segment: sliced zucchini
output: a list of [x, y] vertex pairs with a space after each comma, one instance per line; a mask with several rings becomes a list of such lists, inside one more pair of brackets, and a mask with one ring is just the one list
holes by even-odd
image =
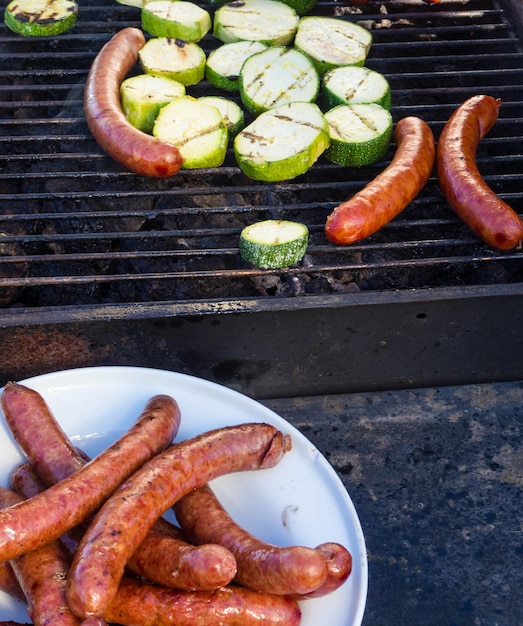
[[260, 113], [280, 106], [287, 103], [296, 101], [307, 102], [314, 102], [319, 92], [320, 80], [318, 74], [309, 58], [296, 49], [278, 46], [272, 46], [249, 57], [244, 63], [240, 72], [239, 85], [241, 99], [247, 110], [256, 115]]
[[223, 5], [215, 12], [214, 19], [213, 34], [224, 43], [229, 43], [242, 40], [259, 41], [268, 45], [284, 46], [291, 42], [296, 32], [299, 20], [299, 16], [293, 8], [277, 0], [237, 0]]
[[212, 24], [210, 14], [204, 9], [194, 3], [183, 0], [152, 0], [144, 5], [141, 14], [141, 22], [143, 30], [155, 37], [171, 37], [188, 41], [199, 42], [211, 30]]
[[325, 117], [330, 128], [331, 143], [325, 154], [325, 159], [340, 165], [355, 167], [359, 167], [371, 164], [381, 160], [386, 156], [391, 141], [393, 122], [390, 111], [376, 104], [357, 104], [353, 105], [339, 105], [326, 112]]
[[329, 134], [328, 125], [318, 106], [312, 103], [293, 102], [263, 113], [236, 135], [234, 142], [234, 151], [236, 160], [243, 173], [253, 179], [270, 182], [288, 180], [305, 173], [329, 146]]
[[222, 164], [225, 159], [228, 142], [228, 132], [220, 111], [214, 106], [200, 102], [199, 100], [189, 96], [185, 96], [175, 100], [163, 107], [160, 111], [153, 128], [153, 135], [178, 147], [184, 159], [183, 168], [188, 169], [217, 167]]
[[187, 86], [196, 84], [204, 78], [205, 74], [206, 56], [204, 51], [197, 43], [169, 37], [156, 37], [148, 40], [138, 53], [143, 70], [149, 74], [166, 77], [177, 81]]
[[365, 62], [372, 43], [372, 36], [370, 31], [355, 23], [339, 18], [312, 16], [307, 16], [300, 19], [294, 42], [294, 46], [309, 56], [313, 61], [320, 75], [335, 67], [349, 65], [363, 66]]
[[391, 109], [391, 90], [388, 82], [384, 75], [366, 67], [352, 66], [344, 66], [330, 70], [323, 76], [322, 85], [326, 103], [329, 108], [342, 104], [366, 104], [375, 103], [387, 109]]
[[141, 74], [130, 77], [123, 81], [120, 87], [120, 97], [122, 109], [129, 122], [141, 131], [151, 134], [157, 116], [161, 108], [176, 98], [184, 96], [186, 92], [185, 86], [177, 81], [161, 76], [156, 76], [148, 74]]
[[237, 103], [230, 99], [220, 96], [204, 96], [197, 99], [201, 102], [215, 107], [220, 111], [223, 120], [227, 128], [229, 137], [231, 140], [245, 125], [245, 116], [243, 111]]
[[207, 57], [207, 63], [205, 73], [205, 77], [213, 86], [226, 91], [239, 91], [239, 76], [241, 68], [245, 60], [250, 56], [267, 48], [265, 44], [255, 41], [238, 41], [231, 43], [222, 45], [210, 51]]
[[129, 6], [137, 8], [142, 8], [146, 4], [147, 0], [116, 0], [117, 2], [118, 3], [127, 6]]
[[240, 234], [239, 251], [242, 258], [253, 265], [263, 269], [273, 269], [289, 267], [299, 262], [303, 257], [307, 249], [309, 234], [308, 228], [302, 223], [280, 220], [266, 220], [246, 226]]
[[75, 0], [13, 0], [5, 7], [4, 19], [6, 26], [15, 33], [25, 36], [56, 36], [69, 30], [76, 24], [78, 12], [78, 5]]

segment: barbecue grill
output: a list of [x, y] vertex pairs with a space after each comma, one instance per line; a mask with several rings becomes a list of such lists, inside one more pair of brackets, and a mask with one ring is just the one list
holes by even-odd
[[[327, 215], [382, 170], [387, 161], [359, 169], [344, 168], [320, 159], [305, 176], [281, 183], [259, 183], [242, 175], [231, 151], [220, 168], [182, 171], [171, 179], [148, 179], [129, 173], [103, 153], [88, 131], [82, 109], [83, 86], [90, 65], [103, 44], [123, 26], [140, 26], [140, 10], [120, 4], [83, 0], [75, 29], [54, 38], [23, 38], [0, 26], [0, 343], [3, 347], [0, 382], [70, 367], [104, 364], [128, 364], [164, 368], [201, 376], [259, 398], [515, 380], [523, 378], [523, 337], [519, 327], [523, 302], [523, 251], [498, 252], [481, 243], [451, 212], [433, 176], [415, 201], [396, 219], [372, 237], [351, 246], [336, 246], [325, 240], [323, 229]], [[489, 185], [520, 213], [523, 206], [523, 50], [520, 36], [521, 9], [516, 0], [442, 0], [436, 5], [417, 0], [370, 1], [362, 5], [320, 0], [313, 13], [354, 21], [372, 30], [373, 43], [366, 65], [386, 75], [392, 90], [394, 120], [417, 114], [430, 124], [436, 137], [453, 110], [469, 97], [483, 92], [502, 99], [499, 121], [478, 150], [478, 164]], [[242, 262], [237, 250], [240, 231], [246, 224], [269, 218], [293, 219], [307, 223], [311, 234], [307, 254], [297, 266], [276, 271], [256, 269]], [[190, 90], [194, 96], [211, 92], [204, 82]], [[209, 35], [201, 43], [207, 52], [219, 43]]]

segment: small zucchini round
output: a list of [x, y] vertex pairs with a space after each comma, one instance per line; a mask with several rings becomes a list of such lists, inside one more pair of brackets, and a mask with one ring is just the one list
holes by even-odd
[[29, 37], [42, 36], [56, 36], [69, 30], [76, 24], [78, 12], [78, 3], [74, 0], [13, 0], [5, 7], [4, 22], [10, 30], [18, 34]]
[[240, 234], [239, 251], [242, 258], [253, 265], [263, 269], [275, 269], [289, 267], [297, 263], [303, 258], [308, 244], [309, 232], [307, 227], [302, 223], [284, 220], [266, 220], [246, 226]]

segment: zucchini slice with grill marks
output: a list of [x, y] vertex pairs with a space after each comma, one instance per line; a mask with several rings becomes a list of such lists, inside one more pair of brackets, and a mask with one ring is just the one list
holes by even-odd
[[220, 111], [223, 120], [227, 128], [230, 140], [240, 131], [245, 125], [245, 116], [244, 112], [238, 104], [232, 100], [221, 96], [211, 96], [198, 97], [199, 101], [215, 107]]
[[263, 113], [236, 135], [234, 142], [234, 151], [237, 163], [244, 174], [254, 179], [269, 182], [288, 180], [305, 173], [328, 147], [330, 139], [327, 122], [318, 106], [312, 103], [294, 102]]
[[265, 50], [267, 46], [261, 42], [253, 41], [239, 41], [222, 45], [210, 51], [207, 57], [205, 76], [209, 83], [218, 88], [227, 91], [239, 91], [239, 74], [245, 60], [249, 57], [258, 52]]
[[349, 65], [363, 66], [365, 62], [372, 43], [372, 36], [370, 31], [355, 23], [339, 18], [315, 16], [304, 16], [299, 22], [293, 46], [310, 57], [321, 75], [334, 67]]
[[148, 40], [138, 53], [140, 61], [144, 72], [154, 75], [163, 76], [175, 80], [187, 86], [196, 84], [204, 78], [205, 74], [206, 56], [204, 51], [197, 43], [170, 37], [157, 37]]
[[141, 22], [143, 30], [155, 37], [172, 37], [188, 41], [199, 42], [211, 30], [212, 24], [210, 15], [207, 11], [196, 4], [185, 0], [153, 0], [145, 4], [141, 12]]
[[25, 36], [53, 36], [61, 34], [69, 30], [76, 24], [78, 12], [78, 5], [75, 0], [13, 0], [5, 7], [4, 18], [6, 26], [15, 33]]
[[326, 112], [324, 116], [328, 123], [330, 131], [331, 143], [325, 154], [325, 159], [340, 165], [355, 167], [366, 166], [381, 160], [386, 156], [392, 137], [393, 122], [391, 112], [376, 104], [340, 105]]
[[153, 136], [177, 146], [184, 159], [183, 168], [188, 169], [219, 167], [225, 159], [228, 143], [228, 132], [220, 111], [214, 106], [201, 102], [190, 96], [184, 96], [173, 101], [162, 108], [159, 113], [153, 128]]
[[214, 18], [213, 33], [215, 37], [224, 43], [229, 43], [242, 40], [259, 41], [268, 45], [288, 45], [292, 40], [298, 27], [299, 17], [293, 8], [277, 0], [238, 0], [222, 5], [215, 13]]
[[157, 116], [161, 108], [173, 100], [186, 94], [185, 86], [177, 81], [165, 77], [146, 74], [139, 74], [125, 79], [120, 86], [120, 97], [122, 109], [126, 117], [131, 124], [140, 130], [150, 134]]
[[256, 115], [290, 102], [312, 102], [316, 100], [319, 91], [320, 81], [318, 74], [309, 58], [297, 50], [291, 48], [276, 46], [272, 46], [265, 50], [255, 54], [246, 59], [240, 72], [239, 83], [241, 100], [248, 111]]
[[389, 109], [391, 108], [391, 90], [388, 82], [384, 75], [366, 67], [352, 66], [345, 66], [332, 69], [323, 76], [322, 83], [322, 89], [328, 108], [341, 104], [367, 104], [374, 103]]
[[239, 251], [243, 259], [255, 266], [264, 269], [275, 269], [289, 267], [299, 262], [303, 257], [307, 249], [309, 234], [308, 228], [303, 223], [283, 220], [265, 220], [245, 227], [240, 234]]

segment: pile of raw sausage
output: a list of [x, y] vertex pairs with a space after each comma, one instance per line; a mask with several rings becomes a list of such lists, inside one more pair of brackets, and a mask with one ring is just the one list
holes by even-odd
[[[11, 382], [4, 387], [1, 399], [5, 422], [27, 460], [12, 471], [9, 488], [0, 488], [0, 589], [26, 602], [29, 616], [35, 626], [102, 626], [107, 623], [128, 626], [299, 626], [301, 619], [300, 601], [332, 593], [346, 581], [352, 570], [351, 552], [338, 543], [325, 543], [315, 548], [301, 546], [279, 547], [260, 541], [238, 525], [225, 511], [208, 484], [214, 478], [232, 472], [273, 468], [291, 448], [290, 438], [269, 423], [247, 423], [212, 430], [178, 443], [173, 443], [181, 421], [179, 406], [171, 396], [158, 395], [151, 398], [134, 424], [119, 439], [92, 460], [70, 442], [41, 395], [26, 386]], [[161, 517], [171, 508], [175, 510], [178, 526]]]

